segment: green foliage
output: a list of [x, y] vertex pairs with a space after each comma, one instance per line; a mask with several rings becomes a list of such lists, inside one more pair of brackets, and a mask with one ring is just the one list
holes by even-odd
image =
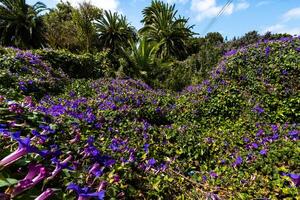
[[236, 39], [235, 37], [232, 41], [229, 41], [225, 46], [227, 51], [232, 50], [230, 49], [235, 49], [239, 48], [243, 46], [245, 46], [259, 42], [262, 38], [263, 37], [259, 35], [257, 31], [250, 31], [240, 38]]
[[220, 33], [209, 33], [203, 38], [195, 38], [189, 41], [189, 53], [192, 54], [186, 60], [182, 61], [175, 61], [171, 70], [167, 78], [166, 84], [168, 88], [178, 91], [189, 85], [193, 83], [194, 84], [199, 83], [209, 77], [209, 73], [217, 64], [220, 60], [223, 54], [224, 50], [224, 40]]
[[96, 28], [99, 36], [99, 44], [103, 50], [108, 49], [110, 49], [114, 54], [119, 55], [123, 53], [125, 49], [129, 46], [131, 41], [136, 41], [137, 37], [136, 32], [134, 27], [129, 24], [125, 16], [121, 15], [117, 13], [113, 13], [110, 11], [105, 11], [103, 15], [99, 18], [95, 20], [97, 20], [96, 24]]
[[33, 53], [29, 51], [22, 51], [18, 49], [6, 48], [2, 48], [1, 50], [0, 67], [1, 65], [0, 76], [0, 94], [17, 100], [21, 97], [20, 94], [26, 95], [30, 95], [38, 99], [42, 97], [46, 94], [56, 94], [62, 91], [67, 80], [66, 75], [59, 69], [54, 69], [41, 59], [38, 55]]
[[95, 6], [94, 6], [89, 3], [85, 2], [81, 4], [80, 4], [79, 8], [73, 11], [73, 19], [75, 23], [78, 27], [79, 32], [78, 35], [80, 43], [84, 44], [84, 48], [83, 46], [82, 49], [86, 48], [85, 49], [86, 52], [91, 52], [93, 47], [95, 48], [96, 43], [97, 39], [96, 29], [94, 24], [93, 21], [100, 18], [102, 13], [102, 10], [101, 10]]
[[157, 52], [159, 48], [159, 44], [154, 43], [150, 42], [144, 38], [142, 38], [136, 43], [132, 42], [131, 45], [130, 52], [129, 50], [127, 54], [126, 57], [129, 63], [128, 64], [128, 69], [126, 74], [130, 75], [130, 77], [137, 78], [141, 78], [145, 80], [148, 79], [150, 80], [154, 78], [153, 75], [154, 70], [155, 70], [159, 67], [158, 60], [157, 58], [156, 60], [156, 52]]
[[50, 63], [52, 67], [57, 69], [60, 68], [71, 78], [97, 78], [105, 76], [112, 76], [114, 72], [108, 55], [108, 51], [105, 51], [94, 54], [87, 53], [81, 54], [74, 54], [68, 51], [64, 50], [36, 50], [35, 52], [42, 57], [42, 59]]
[[79, 41], [82, 39], [79, 35], [79, 28], [76, 23], [73, 19], [74, 12], [79, 12], [72, 7], [70, 3], [59, 2], [54, 9], [53, 9], [43, 17], [45, 22], [46, 31], [45, 32], [45, 37], [47, 41], [48, 47], [55, 49], [67, 49], [71, 51], [76, 52], [80, 51], [83, 45], [85, 50], [86, 47]]
[[155, 0], [156, 1], [152, 1], [151, 6], [147, 7], [143, 10], [143, 15], [144, 19], [141, 21], [144, 23], [144, 27], [139, 30], [139, 33], [144, 36], [149, 40], [161, 45], [157, 53], [157, 57], [163, 59], [167, 58], [172, 57], [179, 59], [184, 59], [187, 54], [187, 50], [186, 41], [194, 34], [191, 30], [194, 26], [188, 26], [188, 19], [181, 17], [177, 18], [177, 10], [175, 10], [175, 5], [164, 4], [164, 2]]
[[[43, 166], [48, 172], [38, 184], [17, 196], [17, 198], [36, 198], [43, 188], [55, 188], [55, 195], [50, 199], [74, 199], [84, 195], [77, 188], [89, 187], [91, 193], [103, 191], [108, 199], [212, 199], [296, 199], [299, 195], [300, 153], [299, 142], [300, 84], [299, 80], [300, 38], [284, 38], [278, 41], [262, 42], [234, 51], [227, 52], [216, 67], [208, 73], [209, 77], [198, 85], [192, 85], [178, 93], [153, 89], [143, 82], [130, 79], [119, 79], [79, 80], [65, 83], [65, 90], [58, 95], [49, 95], [33, 103], [27, 96], [24, 100], [20, 89], [14, 87], [15, 97], [9, 98], [20, 100], [13, 104], [5, 97], [0, 97], [0, 144], [5, 148], [0, 150], [1, 158], [11, 154], [25, 137], [31, 138], [30, 148], [37, 147], [35, 151], [29, 152], [16, 162], [12, 162], [9, 167], [4, 167], [6, 159], [0, 161], [4, 168], [0, 168], [2, 176], [1, 180], [14, 179], [19, 181], [8, 181], [7, 185], [0, 188], [0, 192], [12, 197], [30, 167], [27, 163], [37, 163]], [[3, 57], [1, 63], [7, 71], [1, 72], [9, 77], [18, 78], [17, 73], [13, 69], [20, 71], [21, 66], [25, 65], [30, 67], [29, 73], [21, 73], [22, 77], [34, 72], [33, 67], [40, 69], [40, 73], [36, 73], [31, 77], [45, 78], [41, 74], [45, 73], [38, 58], [31, 54], [22, 55]], [[141, 56], [150, 55], [151, 47], [142, 41], [136, 50]], [[169, 66], [160, 72], [179, 74], [187, 70]], [[163, 84], [167, 74], [155, 74]], [[46, 180], [58, 168], [60, 173], [56, 174], [54, 179]], [[71, 182], [79, 185], [71, 191], [67, 187]], [[4, 48], [3, 52], [16, 50]], [[192, 70], [185, 76], [191, 78]], [[21, 137], [16, 139], [17, 134], [19, 130]], [[36, 151], [47, 150], [45, 154]], [[71, 159], [62, 164], [67, 157]], [[49, 80], [53, 78], [48, 72]], [[149, 53], [143, 54], [143, 49]], [[27, 144], [23, 142], [20, 147]], [[56, 165], [56, 160], [61, 164]]]
[[46, 10], [45, 4], [38, 2], [32, 6], [27, 4], [25, 0], [0, 0], [0, 41], [2, 45], [11, 46], [15, 46], [21, 48], [37, 48], [42, 46], [44, 42], [43, 35], [43, 22], [40, 13]]

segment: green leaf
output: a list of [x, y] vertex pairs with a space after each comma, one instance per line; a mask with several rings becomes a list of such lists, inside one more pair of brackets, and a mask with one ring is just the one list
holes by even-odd
[[13, 185], [17, 183], [18, 181], [18, 180], [10, 178], [5, 178], [7, 179], [0, 179], [0, 187], [4, 187]]

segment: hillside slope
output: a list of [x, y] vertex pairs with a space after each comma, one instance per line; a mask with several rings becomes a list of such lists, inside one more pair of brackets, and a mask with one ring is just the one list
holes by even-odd
[[[5, 92], [1, 98], [0, 132], [1, 146], [8, 147], [0, 150], [1, 159], [0, 164], [3, 168], [1, 180], [10, 180], [9, 184], [1, 184], [0, 193], [10, 186], [5, 196], [17, 196], [24, 199], [37, 196], [43, 188], [56, 188], [53, 199], [97, 198], [136, 199], [202, 199], [206, 198], [219, 199], [248, 199], [263, 198], [270, 199], [297, 198], [300, 193], [300, 71], [300, 38], [283, 38], [277, 41], [266, 41], [234, 51], [228, 52], [220, 63], [211, 73], [211, 77], [200, 85], [190, 86], [180, 93], [154, 90], [143, 82], [129, 79], [110, 79], [75, 81], [57, 96], [47, 95], [38, 101], [26, 96], [23, 101], [13, 102], [7, 99]], [[37, 184], [24, 186], [28, 191], [23, 191], [22, 178], [31, 170], [37, 168], [42, 169], [43, 173], [35, 173], [41, 178]], [[19, 143], [19, 149], [25, 149], [22, 154], [12, 158], [13, 152]], [[34, 168], [27, 162], [38, 163]], [[15, 93], [21, 92], [16, 88]]]

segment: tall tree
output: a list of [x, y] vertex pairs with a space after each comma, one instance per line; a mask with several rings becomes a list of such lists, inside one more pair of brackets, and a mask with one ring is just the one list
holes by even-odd
[[61, 48], [67, 49], [73, 51], [80, 51], [81, 49], [80, 43], [78, 40], [78, 28], [73, 19], [73, 13], [75, 9], [71, 5], [69, 2], [65, 3], [61, 2], [56, 5], [56, 8], [52, 9], [49, 13], [46, 14], [44, 18], [46, 27], [46, 31], [45, 34], [49, 47], [56, 49]]
[[25, 0], [0, 0], [0, 40], [2, 45], [12, 45], [21, 48], [34, 48], [41, 47], [43, 43], [43, 22], [42, 18], [41, 13], [47, 9], [44, 3], [38, 2], [31, 6], [27, 4]]
[[100, 18], [96, 20], [96, 26], [97, 32], [99, 36], [99, 40], [100, 46], [104, 49], [110, 49], [113, 53], [117, 54], [121, 54], [123, 52], [123, 48], [129, 47], [130, 41], [134, 40], [134, 42], [137, 38], [137, 35], [134, 27], [129, 24], [126, 18], [126, 17], [117, 13], [113, 13], [110, 11], [105, 11], [104, 14]]
[[79, 9], [74, 10], [73, 15], [73, 19], [75, 23], [78, 27], [79, 32], [78, 37], [79, 35], [79, 40], [83, 40], [82, 42], [85, 46], [86, 52], [90, 52], [91, 50], [93, 41], [96, 41], [96, 29], [94, 23], [95, 20], [100, 18], [102, 13], [102, 10], [91, 4], [87, 2], [83, 2], [82, 4], [79, 4]]
[[163, 58], [174, 57], [180, 59], [184, 59], [187, 55], [187, 46], [186, 44], [189, 38], [194, 34], [192, 31], [193, 26], [188, 26], [188, 19], [181, 16], [177, 17], [177, 10], [175, 10], [175, 5], [170, 5], [163, 2], [155, 0], [156, 1], [152, 1], [151, 6], [147, 7], [143, 10], [143, 18], [144, 27], [139, 30], [140, 34], [145, 36], [148, 40], [157, 42], [161, 44], [159, 49], [157, 53], [158, 57]]

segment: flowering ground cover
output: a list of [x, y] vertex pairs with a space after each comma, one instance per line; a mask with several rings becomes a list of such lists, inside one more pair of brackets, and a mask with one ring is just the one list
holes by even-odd
[[124, 79], [74, 80], [41, 59], [38, 55], [10, 48], [2, 50], [0, 86], [1, 95], [0, 104], [0, 193], [2, 199], [159, 199], [298, 199], [300, 192], [300, 64], [300, 38], [295, 37], [272, 41], [263, 41], [254, 45], [226, 53], [209, 78], [198, 85], [189, 86], [180, 93], [153, 89], [141, 81]]

